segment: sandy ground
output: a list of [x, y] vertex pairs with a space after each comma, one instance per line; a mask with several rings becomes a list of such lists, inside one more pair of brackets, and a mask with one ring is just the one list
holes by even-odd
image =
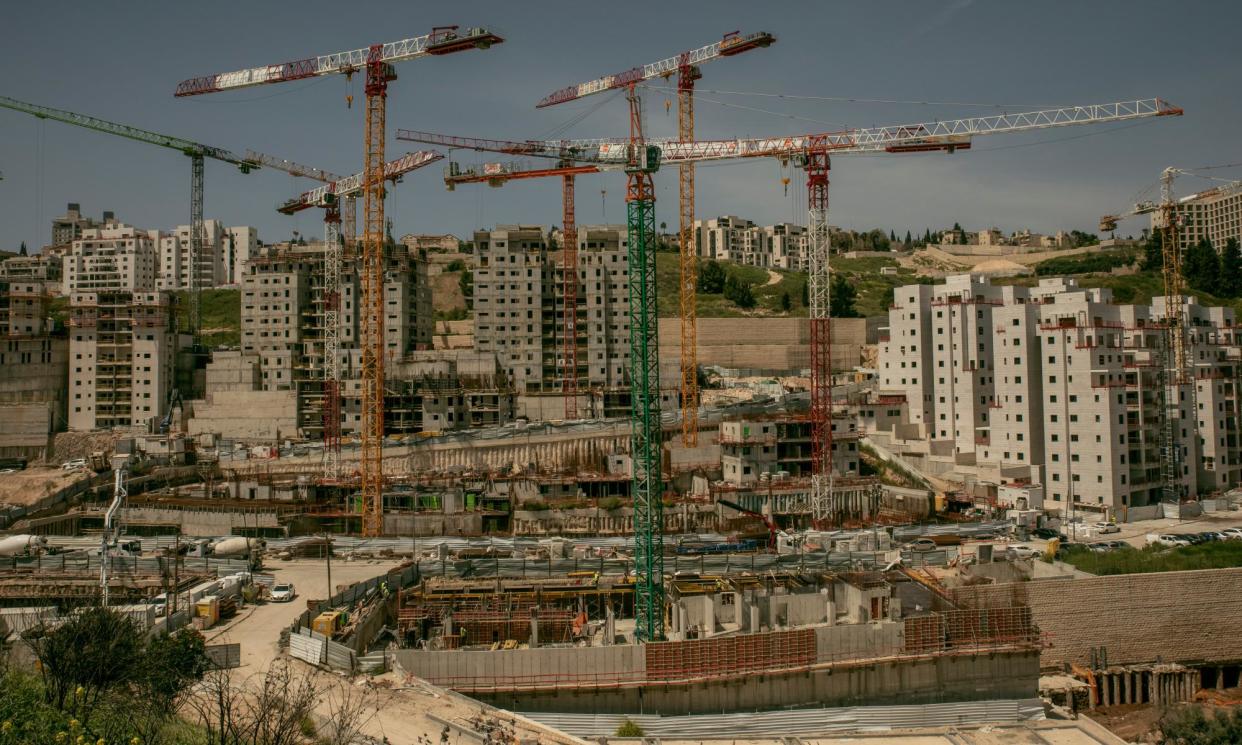
[[778, 284], [782, 279], [782, 275], [770, 269], [767, 269], [768, 278], [764, 285], [765, 286], [772, 286]]
[[90, 478], [91, 472], [86, 469], [79, 469], [71, 471], [64, 471], [58, 467], [50, 468], [30, 467], [30, 468], [6, 474], [0, 474], [0, 503], [18, 506], [28, 506], [79, 480]]
[[[393, 745], [415, 745], [423, 737], [438, 743], [444, 726], [441, 720], [471, 728], [470, 720], [486, 709], [489, 720], [509, 722], [514, 718], [510, 713], [484, 706], [465, 697], [413, 680], [401, 680], [392, 672], [378, 677], [359, 676], [353, 680], [325, 671], [316, 671], [316, 676], [324, 697], [317, 711], [326, 718], [330, 711], [329, 697], [338, 698], [343, 687], [352, 686], [373, 701], [376, 711], [366, 728], [366, 734], [377, 739], [384, 738]], [[322, 560], [267, 561], [264, 568], [282, 582], [293, 582], [298, 595], [291, 603], [265, 603], [245, 608], [233, 620], [206, 633], [209, 643], [239, 643], [241, 647], [241, 677], [261, 675], [280, 654], [279, 636], [306, 607], [306, 598], [323, 598], [327, 588], [326, 565]], [[377, 560], [356, 561], [334, 560], [332, 564], [332, 583], [337, 586], [350, 584], [373, 577], [395, 567], [397, 563]], [[576, 744], [582, 741], [519, 719], [517, 726], [518, 738], [531, 737], [542, 743]], [[449, 745], [478, 745], [479, 739], [450, 727]]]

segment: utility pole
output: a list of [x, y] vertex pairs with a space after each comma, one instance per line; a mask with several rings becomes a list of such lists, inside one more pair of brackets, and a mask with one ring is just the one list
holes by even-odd
[[331, 567], [332, 545], [330, 534], [324, 533], [325, 543], [325, 550], [327, 577], [327, 582], [328, 590], [327, 599], [329, 603], [333, 595], [333, 586], [331, 576]]

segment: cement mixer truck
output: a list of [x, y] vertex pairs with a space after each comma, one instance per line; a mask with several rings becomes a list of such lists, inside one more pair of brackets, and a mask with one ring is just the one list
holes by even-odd
[[47, 537], [26, 534], [21, 534], [0, 538], [0, 557], [15, 557], [36, 556], [47, 550]]

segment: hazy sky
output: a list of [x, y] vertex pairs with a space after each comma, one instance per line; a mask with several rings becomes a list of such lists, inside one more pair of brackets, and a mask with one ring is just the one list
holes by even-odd
[[[699, 47], [734, 29], [771, 31], [779, 38], [775, 46], [705, 65], [696, 103], [699, 137], [805, 133], [1159, 96], [1185, 108], [1185, 117], [977, 138], [969, 153], [837, 158], [832, 171], [830, 223], [853, 228], [935, 229], [959, 222], [970, 228], [1095, 230], [1099, 215], [1123, 209], [1169, 165], [1194, 166], [1242, 162], [1238, 133], [1242, 115], [1242, 4], [1232, 0], [1041, 0], [938, 0], [870, 2], [495, 2], [91, 2], [10, 3], [0, 33], [1, 95], [80, 112], [243, 152], [247, 147], [344, 174], [361, 170], [363, 85], [353, 82], [354, 106], [346, 109], [347, 83], [338, 76], [183, 99], [171, 95], [183, 78], [335, 52], [427, 33], [435, 24], [491, 25], [507, 39], [495, 48], [400, 64], [388, 98], [389, 157], [420, 146], [391, 139], [397, 127], [501, 138], [619, 136], [626, 132], [625, 100], [611, 94], [537, 111], [534, 102], [557, 88]], [[138, 227], [166, 229], [188, 221], [189, 160], [175, 153], [0, 108], [0, 248], [14, 250], [22, 239], [34, 247], [49, 240], [48, 221], [73, 201], [94, 217], [107, 208]], [[438, 163], [407, 178], [388, 201], [397, 232], [457, 233], [501, 222], [560, 224], [559, 181], [547, 180], [445, 191]], [[255, 224], [266, 241], [322, 232], [318, 214], [278, 215], [275, 204], [315, 184], [269, 170], [243, 175], [225, 164], [207, 161], [206, 216], [232, 224]], [[761, 222], [805, 219], [800, 189], [782, 190], [780, 166], [767, 160], [699, 169], [698, 215], [736, 214]], [[624, 213], [622, 176], [615, 174], [578, 179], [578, 222], [619, 221]], [[666, 90], [647, 90], [648, 128], [653, 137], [675, 133], [676, 110]], [[676, 174], [671, 168], [657, 176], [657, 220], [676, 223]], [[456, 159], [468, 163], [505, 158], [460, 151]], [[1183, 192], [1207, 187], [1206, 181], [1185, 180]], [[1120, 231], [1137, 233], [1143, 222], [1132, 219]], [[1215, 172], [1242, 179], [1242, 168]]]

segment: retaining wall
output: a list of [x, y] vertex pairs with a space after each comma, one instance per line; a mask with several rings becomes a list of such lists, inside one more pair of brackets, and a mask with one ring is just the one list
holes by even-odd
[[976, 606], [1012, 605], [1015, 591], [1025, 595], [1047, 644], [1039, 660], [1044, 669], [1061, 667], [1066, 663], [1090, 664], [1091, 648], [1105, 649], [1109, 664], [1139, 664], [1160, 661], [1186, 664], [1242, 661], [1242, 635], [1237, 632], [1242, 613], [1242, 595], [1235, 590], [1242, 582], [1242, 568], [1223, 569], [1107, 576], [1078, 579], [1043, 580], [1013, 584], [956, 588], [953, 592], [956, 601]]

